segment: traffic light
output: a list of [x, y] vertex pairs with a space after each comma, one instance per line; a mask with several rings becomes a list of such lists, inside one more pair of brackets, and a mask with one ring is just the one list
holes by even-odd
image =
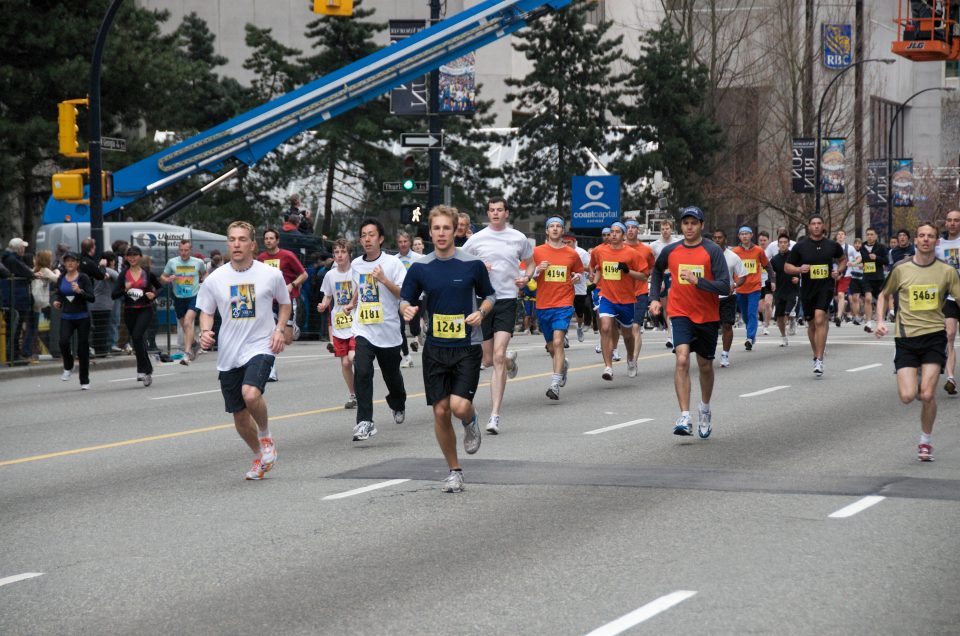
[[417, 163], [416, 155], [412, 153], [406, 153], [402, 159], [402, 186], [404, 191], [412, 191], [416, 187], [416, 183], [415, 179]]
[[353, 0], [314, 0], [314, 13], [332, 16], [349, 17], [353, 15]]
[[88, 105], [88, 99], [75, 99], [58, 103], [58, 123], [59, 131], [58, 135], [59, 147], [59, 153], [67, 157], [80, 158], [86, 158], [88, 154], [79, 152], [77, 117], [78, 113], [77, 105]]

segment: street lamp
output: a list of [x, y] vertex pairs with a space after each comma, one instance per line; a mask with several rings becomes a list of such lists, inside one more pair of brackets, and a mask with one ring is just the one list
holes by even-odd
[[938, 91], [951, 92], [955, 90], [953, 87], [933, 87], [919, 91], [912, 95], [899, 105], [892, 119], [888, 133], [887, 140], [886, 162], [887, 170], [887, 199], [886, 203], [887, 211], [887, 217], [888, 241], [893, 235], [893, 208], [892, 172], [891, 162], [892, 160], [892, 140], [896, 122], [899, 116], [909, 102], [921, 94], [931, 91]]
[[827, 86], [822, 95], [817, 113], [816, 165], [815, 198], [815, 213], [819, 215], [821, 211], [821, 188], [822, 168], [821, 164], [822, 158], [822, 112], [825, 99], [831, 88], [846, 72], [857, 66], [870, 62], [881, 62], [887, 64], [893, 64], [896, 60], [889, 58], [870, 58], [855, 62], [838, 73]]

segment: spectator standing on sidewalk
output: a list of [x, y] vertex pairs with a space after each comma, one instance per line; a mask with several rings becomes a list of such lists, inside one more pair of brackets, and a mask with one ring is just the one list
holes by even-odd
[[14, 238], [9, 241], [8, 248], [4, 251], [0, 260], [13, 276], [13, 280], [8, 280], [1, 284], [4, 313], [7, 329], [8, 342], [13, 341], [12, 351], [8, 351], [9, 359], [18, 360], [22, 359], [20, 336], [25, 322], [32, 310], [32, 301], [30, 293], [30, 283], [35, 277], [33, 270], [25, 261], [24, 254], [28, 243], [20, 238]]
[[36, 363], [40, 347], [37, 337], [40, 313], [50, 314], [50, 294], [51, 286], [59, 280], [60, 271], [51, 269], [53, 255], [50, 250], [40, 250], [36, 255], [34, 261], [34, 273], [36, 277], [31, 282], [31, 293], [33, 300], [32, 310], [26, 326], [23, 348], [23, 356]]
[[110, 351], [110, 323], [115, 301], [111, 298], [113, 289], [119, 276], [115, 254], [111, 251], [104, 251], [103, 255], [105, 279], [94, 281], [94, 289], [95, 299], [90, 307], [92, 320], [92, 332], [91, 343], [96, 355], [107, 355]]

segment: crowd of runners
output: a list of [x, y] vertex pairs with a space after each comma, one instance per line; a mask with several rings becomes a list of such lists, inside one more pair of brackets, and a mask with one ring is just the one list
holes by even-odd
[[[488, 226], [478, 231], [464, 230], [463, 215], [450, 206], [435, 206], [427, 219], [433, 251], [424, 255], [405, 232], [397, 235], [398, 255], [384, 252], [385, 230], [380, 221], [368, 218], [359, 225], [359, 257], [348, 239], [333, 242], [334, 267], [324, 276], [319, 311], [330, 313], [331, 350], [339, 360], [347, 397], [344, 407], [356, 411], [352, 440], [361, 443], [377, 435], [373, 405], [375, 363], [379, 367], [394, 424], [405, 422], [407, 395], [401, 368], [413, 366], [409, 350], [420, 351], [427, 405], [433, 408], [436, 438], [450, 470], [441, 490], [456, 493], [464, 489], [454, 418], [461, 424], [464, 451], [471, 455], [479, 450], [484, 432], [495, 436], [510, 426], [502, 411], [507, 380], [518, 375], [518, 354], [509, 347], [517, 323], [518, 301], [527, 298], [524, 326], [542, 333], [553, 368], [544, 397], [558, 401], [567, 382], [568, 330], [574, 325], [579, 342], [590, 327], [600, 334], [601, 379], [612, 382], [622, 339], [628, 377], [636, 377], [644, 326], [663, 325], [676, 360], [674, 379], [679, 411], [672, 433], [709, 439], [713, 429], [714, 358], [720, 342], [720, 368], [732, 365], [734, 325], [745, 325], [744, 352], [752, 351], [760, 330], [779, 329], [781, 347], [787, 347], [799, 324], [806, 325], [814, 376], [822, 378], [829, 324], [857, 323], [880, 338], [894, 330], [897, 385], [902, 402], [922, 401], [919, 460], [931, 461], [938, 378], [946, 370], [945, 391], [956, 394], [953, 347], [960, 315], [960, 209], [948, 213], [943, 237], [931, 223], [920, 223], [913, 240], [903, 231], [898, 251], [882, 245], [873, 229], [849, 246], [843, 231], [830, 240], [822, 216], [812, 216], [797, 243], [783, 229], [772, 238], [747, 226], [738, 229], [736, 246], [729, 247], [723, 229], [704, 235], [704, 212], [693, 206], [680, 209], [677, 236], [670, 221], [662, 222], [660, 239], [648, 244], [638, 239], [637, 221], [616, 222], [603, 231], [603, 242], [589, 251], [580, 247], [560, 216], [547, 218], [545, 243], [534, 247], [526, 235], [510, 227], [507, 200], [494, 197], [487, 205]], [[276, 231], [264, 232], [265, 250], [258, 255], [256, 229], [244, 222], [234, 222], [227, 228], [227, 263], [209, 274], [189, 259], [189, 248], [165, 270], [162, 283], [177, 282], [177, 315], [183, 319], [189, 352], [217, 347], [217, 366], [225, 406], [255, 458], [245, 478], [258, 481], [276, 464], [278, 453], [270, 430], [264, 393], [268, 382], [276, 379], [275, 358], [295, 337], [295, 300], [307, 275], [295, 255], [279, 248]], [[132, 299], [129, 288], [153, 291], [158, 282], [129, 271], [117, 283], [115, 295]], [[483, 369], [490, 369], [491, 410], [482, 420], [473, 404]], [[699, 372], [699, 400], [695, 423], [691, 411], [691, 367], [694, 359]], [[195, 312], [200, 316], [199, 338], [192, 333]], [[152, 370], [137, 364], [143, 380]], [[61, 294], [56, 302], [74, 303]]]

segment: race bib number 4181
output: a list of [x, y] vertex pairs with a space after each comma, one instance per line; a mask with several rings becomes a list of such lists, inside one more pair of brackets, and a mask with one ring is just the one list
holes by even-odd
[[364, 325], [379, 324], [384, 322], [382, 303], [360, 303], [357, 314], [359, 323]]

